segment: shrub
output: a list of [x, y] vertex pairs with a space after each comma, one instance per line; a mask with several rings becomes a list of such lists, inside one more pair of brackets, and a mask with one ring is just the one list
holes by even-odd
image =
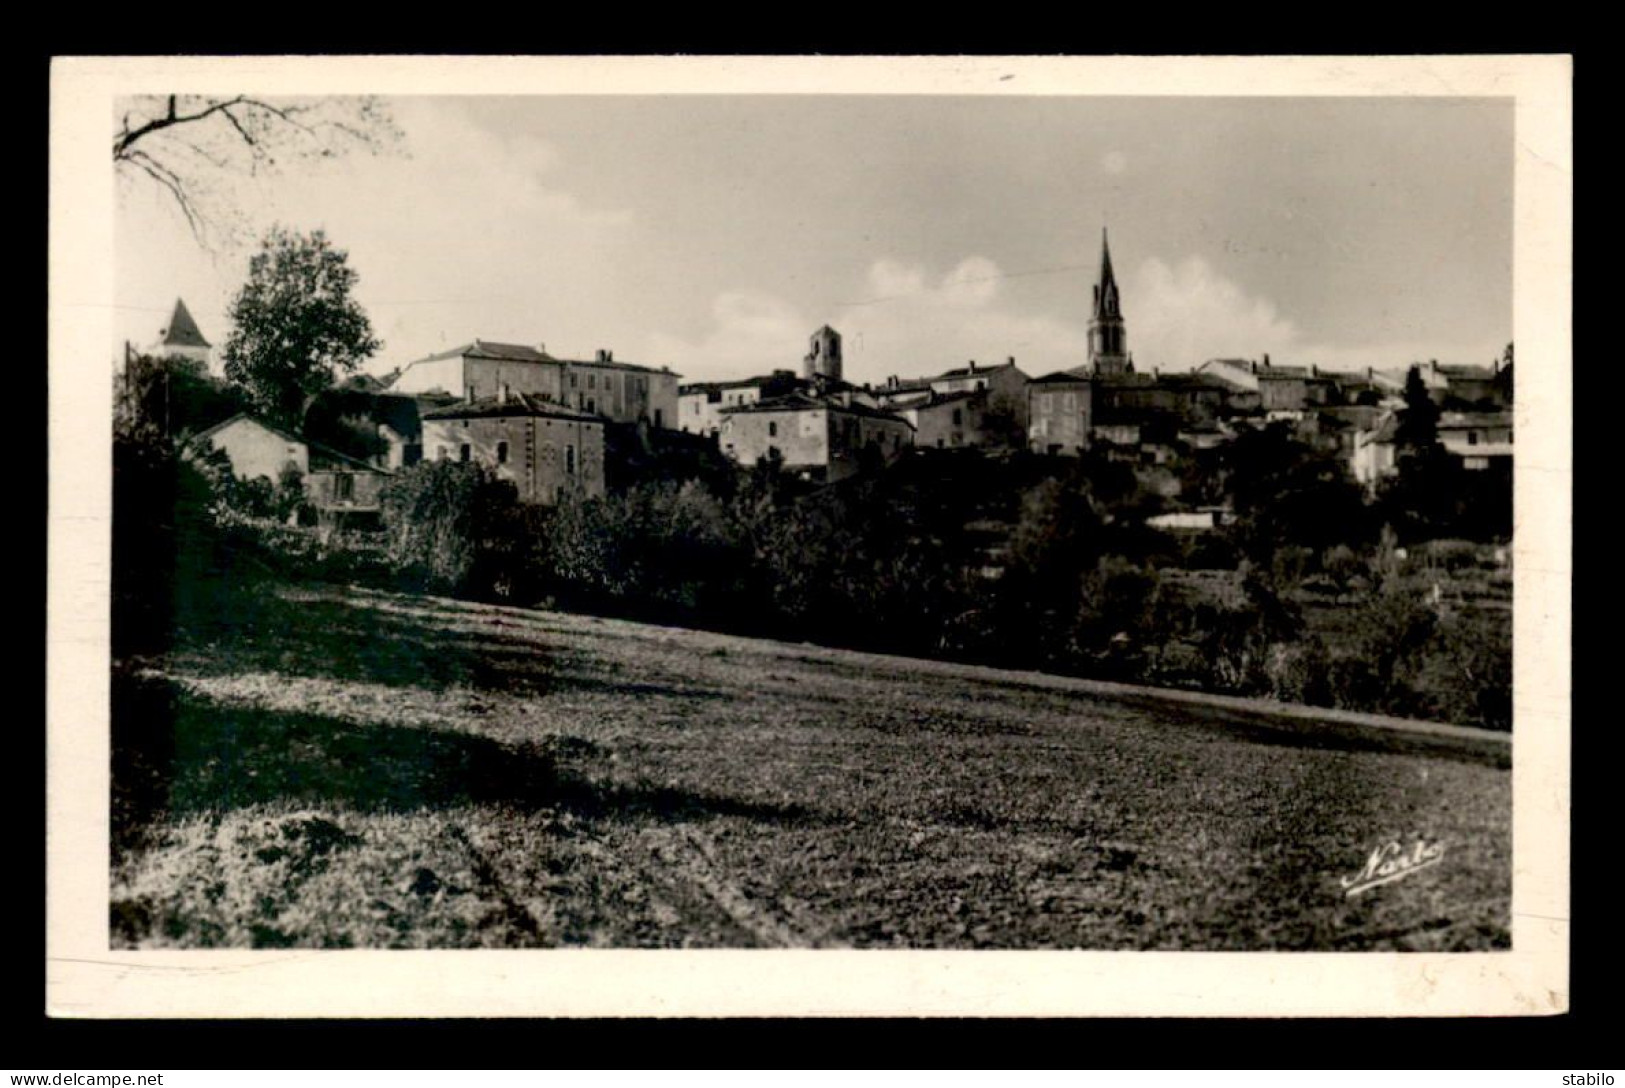
[[513, 483], [499, 478], [480, 464], [436, 460], [418, 463], [393, 478], [382, 491], [381, 498], [388, 556], [404, 572], [418, 577], [426, 587], [481, 596], [495, 595], [500, 587], [511, 588], [522, 576], [526, 553], [523, 528], [526, 519]]

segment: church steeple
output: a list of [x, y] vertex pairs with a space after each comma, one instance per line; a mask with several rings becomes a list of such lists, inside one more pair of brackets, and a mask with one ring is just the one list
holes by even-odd
[[1096, 289], [1096, 298], [1095, 315], [1096, 319], [1121, 319], [1118, 289], [1113, 272], [1106, 228], [1102, 229], [1102, 259], [1099, 284]]
[[1099, 280], [1094, 289], [1094, 308], [1089, 327], [1089, 341], [1090, 367], [1095, 374], [1113, 374], [1131, 372], [1132, 368], [1126, 348], [1126, 330], [1120, 307], [1119, 291], [1113, 271], [1106, 229], [1102, 229], [1102, 256]]
[[182, 356], [209, 364], [211, 345], [205, 338], [182, 300], [177, 299], [170, 321], [160, 332], [158, 340], [149, 351], [156, 356]]

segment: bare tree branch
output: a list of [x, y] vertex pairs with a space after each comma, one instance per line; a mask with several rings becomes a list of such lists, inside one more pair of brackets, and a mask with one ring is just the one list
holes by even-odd
[[234, 219], [224, 188], [211, 194], [212, 187], [199, 182], [214, 177], [226, 182], [232, 177], [271, 173], [287, 159], [329, 159], [358, 148], [376, 154], [402, 136], [384, 105], [371, 97], [304, 100], [269, 100], [238, 94], [226, 97], [153, 96], [123, 112], [112, 146], [114, 162], [155, 181], [175, 199], [195, 237], [202, 242], [210, 221]]
[[175, 125], [199, 121], [232, 105], [245, 101], [242, 95], [229, 100], [218, 102], [194, 114], [179, 117], [176, 112], [176, 96], [170, 95], [168, 99], [168, 114], [151, 121], [132, 132], [126, 131], [114, 143], [114, 160], [126, 158], [130, 147], [149, 134]]

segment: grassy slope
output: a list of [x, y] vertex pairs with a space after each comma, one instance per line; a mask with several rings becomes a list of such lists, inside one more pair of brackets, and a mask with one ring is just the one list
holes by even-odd
[[[115, 679], [115, 727], [123, 756], [115, 775], [114, 943], [120, 946], [742, 946], [1436, 949], [1503, 947], [1509, 942], [1510, 784], [1505, 748], [1384, 733], [1272, 727], [1247, 714], [1090, 695], [975, 670], [588, 618], [349, 591], [284, 589], [205, 608], [172, 654], [126, 665]], [[1443, 842], [1443, 864], [1348, 899], [1337, 882], [1384, 840]]]

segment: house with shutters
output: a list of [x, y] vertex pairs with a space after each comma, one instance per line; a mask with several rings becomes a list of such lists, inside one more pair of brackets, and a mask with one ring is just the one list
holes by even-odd
[[424, 459], [480, 463], [515, 484], [522, 502], [552, 506], [569, 493], [590, 498], [605, 495], [605, 419], [599, 414], [581, 411], [528, 394], [499, 389], [493, 396], [447, 404], [422, 413], [422, 447]]

